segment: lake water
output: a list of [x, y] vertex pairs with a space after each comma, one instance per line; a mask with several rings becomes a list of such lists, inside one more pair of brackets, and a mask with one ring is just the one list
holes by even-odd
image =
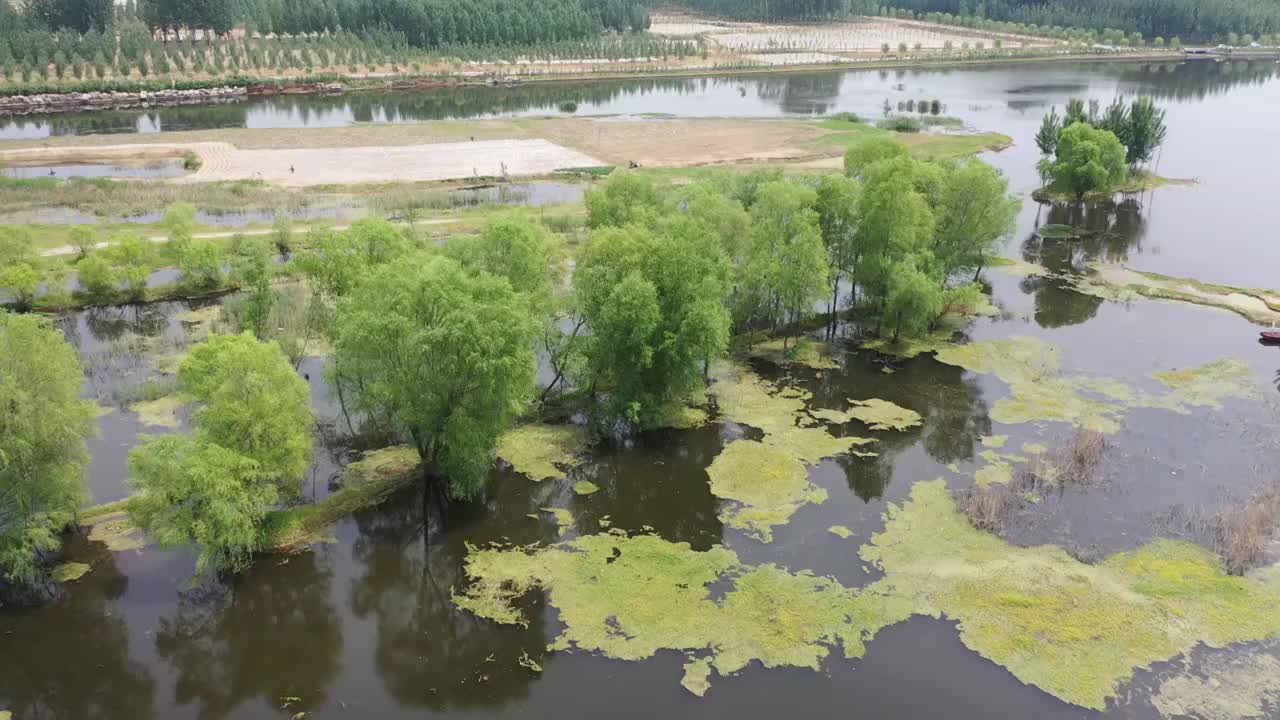
[[[524, 604], [528, 628], [497, 626], [454, 607], [449, 592], [462, 584], [466, 544], [556, 542], [559, 532], [542, 506], [571, 509], [579, 532], [597, 532], [603, 515], [624, 531], [651, 531], [699, 550], [724, 544], [748, 563], [807, 569], [856, 587], [875, 577], [852, 552], [883, 528], [887, 504], [903, 502], [915, 482], [943, 478], [955, 489], [971, 485], [985, 435], [1006, 434], [1015, 449], [1025, 442], [1060, 443], [1072, 433], [1066, 424], [1006, 425], [991, 420], [991, 407], [1009, 392], [1004, 382], [921, 357], [885, 368], [881, 357], [855, 350], [858, 327], [841, 327], [842, 370], [820, 372], [756, 364], [760, 374], [806, 388], [814, 407], [842, 408], [845, 398], [883, 398], [922, 413], [924, 426], [903, 432], [874, 432], [878, 457], [829, 459], [810, 469], [810, 480], [829, 492], [827, 502], [805, 506], [765, 544], [721, 523], [705, 470], [727, 443], [756, 431], [722, 420], [701, 429], [644, 434], [625, 447], [598, 449], [566, 478], [534, 483], [506, 468], [496, 468], [484, 502], [446, 507], [418, 488], [338, 525], [334, 541], [299, 555], [264, 557], [244, 574], [188, 588], [194, 560], [187, 552], [111, 552], [76, 537], [68, 554], [95, 563], [94, 570], [41, 606], [0, 610], [0, 707], [27, 718], [290, 718], [557, 717], [683, 718], [860, 717], [963, 719], [1158, 718], [1145, 690], [1176, 668], [1165, 663], [1143, 672], [1104, 715], [1067, 705], [964, 647], [952, 621], [917, 617], [881, 631], [860, 660], [826, 659], [822, 672], [749, 666], [737, 677], [714, 679], [706, 698], [697, 699], [679, 686], [684, 655], [667, 651], [637, 663], [545, 648], [563, 626], [541, 592]], [[1006, 254], [1069, 270], [1094, 259], [1228, 283], [1276, 287], [1280, 255], [1266, 214], [1280, 157], [1280, 128], [1265, 111], [1280, 106], [1280, 81], [1272, 64], [1029, 65], [951, 71], [855, 72], [618, 83], [460, 93], [452, 116], [547, 112], [561, 90], [579, 102], [579, 112], [768, 115], [850, 111], [873, 116], [886, 99], [935, 97], [973, 127], [1013, 135], [1015, 147], [989, 157], [1024, 195], [1036, 186], [1034, 132], [1043, 113], [1072, 95], [1109, 101], [1116, 92], [1153, 94], [1168, 109], [1169, 137], [1158, 164], [1161, 175], [1199, 179], [1195, 186], [1161, 189], [1113, 207], [1090, 209], [1089, 225], [1107, 231], [1085, 242], [1039, 240], [1033, 230], [1072, 211], [1026, 203]], [[1223, 310], [1150, 301], [1118, 303], [1080, 295], [1059, 282], [986, 271], [1002, 316], [976, 322], [968, 334], [973, 341], [1029, 335], [1061, 347], [1063, 368], [1150, 387], [1152, 370], [1192, 367], [1224, 357], [1243, 359], [1255, 374], [1260, 398], [1184, 415], [1155, 409], [1134, 409], [1107, 451], [1101, 483], [1049, 496], [1008, 533], [1016, 544], [1054, 543], [1096, 556], [1134, 547], [1168, 531], [1162, 519], [1177, 509], [1215, 510], [1248, 494], [1275, 457], [1280, 351], [1257, 344], [1256, 326]], [[108, 401], [114, 388], [150, 377], [123, 349], [140, 337], [174, 348], [187, 338], [186, 305], [168, 304], [77, 313], [61, 325], [93, 369], [85, 394]], [[134, 414], [114, 404], [92, 446], [91, 488], [98, 502], [125, 494], [125, 455], [143, 429]], [[385, 98], [358, 111], [359, 97], [298, 101], [298, 118], [419, 119], [409, 108], [448, 117], [448, 92]], [[306, 496], [323, 497], [331, 476], [351, 454], [318, 359], [306, 367], [319, 417], [337, 429], [321, 448]], [[251, 105], [215, 111], [280, 118], [285, 105]], [[577, 480], [593, 481], [601, 491], [582, 497], [571, 490]], [[834, 524], [853, 530], [847, 541], [826, 531]], [[543, 667], [539, 674], [519, 664], [524, 654]]]

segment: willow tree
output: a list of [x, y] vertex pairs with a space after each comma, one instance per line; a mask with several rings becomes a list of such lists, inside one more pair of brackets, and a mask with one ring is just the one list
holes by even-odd
[[834, 315], [838, 309], [838, 294], [841, 281], [855, 273], [862, 251], [858, 243], [860, 218], [859, 205], [861, 186], [855, 179], [837, 175], [823, 177], [817, 188], [817, 209], [822, 239], [826, 248], [829, 267], [829, 282], [831, 290], [830, 310], [833, 324], [835, 320]]
[[908, 156], [909, 153], [905, 145], [887, 135], [871, 135], [856, 142], [847, 150], [844, 156], [843, 163], [845, 174], [851, 177], [860, 177], [871, 166], [881, 161]]
[[1073, 195], [1078, 203], [1089, 193], [1107, 193], [1126, 180], [1127, 174], [1126, 150], [1116, 135], [1108, 131], [1097, 129], [1085, 123], [1076, 123], [1067, 127], [1060, 135], [1055, 160], [1048, 168], [1052, 189]]
[[85, 473], [89, 460], [85, 439], [94, 429], [94, 405], [79, 398], [85, 377], [75, 351], [51, 322], [35, 316], [17, 315], [0, 310], [0, 427], [0, 578], [23, 585], [41, 579], [40, 556], [59, 548], [61, 532], [86, 497]]
[[708, 225], [683, 217], [676, 225], [665, 225], [659, 232], [637, 225], [597, 230], [582, 253], [573, 278], [581, 309], [591, 331], [586, 350], [588, 384], [600, 401], [595, 409], [598, 425], [607, 431], [623, 426], [644, 426], [673, 404], [685, 400], [701, 385], [706, 362], [723, 352], [728, 342], [729, 318], [725, 303], [729, 269], [728, 258]]
[[798, 319], [810, 314], [814, 303], [824, 294], [828, 277], [828, 262], [816, 207], [818, 196], [813, 189], [788, 181], [776, 181], [763, 186], [751, 210], [753, 225], [747, 275], [747, 282], [757, 300], [761, 318], [775, 327], [788, 318]]
[[1013, 232], [1021, 202], [1009, 193], [1009, 181], [993, 167], [976, 159], [969, 159], [950, 168], [945, 177], [934, 212], [937, 221], [931, 251], [940, 264], [944, 278], [963, 272], [974, 272], [974, 279], [998, 252], [1000, 243]]
[[536, 369], [533, 345], [539, 326], [526, 298], [515, 292], [508, 280], [485, 272], [471, 273], [450, 258], [425, 253], [407, 256], [377, 268], [339, 303], [336, 330], [335, 358], [353, 382], [355, 406], [374, 417], [383, 418], [410, 439], [429, 469], [446, 480], [453, 497], [474, 498], [482, 492], [495, 457], [496, 440], [532, 398]]
[[260, 530], [270, 508], [301, 493], [301, 481], [312, 460], [314, 423], [308, 388], [275, 342], [263, 343], [248, 334], [214, 336], [196, 346], [179, 368], [179, 389], [202, 405], [195, 414], [193, 436], [171, 434], [150, 437], [130, 453], [131, 481], [138, 491], [127, 508], [133, 522], [164, 547], [193, 544], [200, 548], [199, 571], [241, 567], [262, 546]]

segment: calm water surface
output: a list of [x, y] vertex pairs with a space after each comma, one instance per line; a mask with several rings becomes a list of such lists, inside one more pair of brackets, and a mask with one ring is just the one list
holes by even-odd
[[[626, 447], [599, 449], [567, 478], [536, 483], [498, 467], [484, 502], [447, 508], [419, 488], [338, 525], [335, 542], [296, 556], [264, 558], [242, 576], [188, 587], [194, 559], [186, 552], [108, 553], [100, 546], [75, 537], [69, 555], [96, 562], [94, 571], [40, 607], [0, 609], [0, 705], [18, 718], [283, 718], [516, 716], [547, 719], [602, 714], [624, 718], [896, 717], [962, 719], [1084, 718], [1099, 715], [1060, 702], [964, 648], [949, 621], [919, 618], [882, 630], [860, 661], [829, 660], [821, 673], [748, 667], [739, 677], [715, 679], [706, 699], [696, 699], [679, 686], [684, 656], [669, 652], [636, 664], [544, 649], [561, 625], [540, 593], [529, 599], [529, 628], [499, 627], [453, 608], [449, 590], [460, 583], [467, 544], [555, 542], [555, 525], [525, 516], [546, 505], [571, 509], [581, 532], [596, 532], [604, 514], [625, 531], [651, 527], [664, 538], [702, 549], [723, 543], [749, 563], [771, 562], [830, 575], [853, 587], [873, 578], [851, 550], [882, 528], [885, 504], [902, 502], [914, 482], [941, 477], [957, 489], [971, 484], [983, 434], [1009, 434], [1011, 448], [1029, 440], [1053, 445], [1071, 434], [1066, 425], [1000, 425], [989, 418], [990, 407], [1008, 392], [1003, 382], [919, 357], [883, 374], [881, 359], [854, 350], [858, 328], [843, 327], [841, 371], [792, 370], [786, 380], [813, 391], [813, 407], [843, 407], [844, 398], [884, 398], [924, 414], [924, 426], [903, 433], [875, 433], [880, 457], [828, 459], [810, 471], [831, 499], [801, 509], [767, 546], [721, 525], [704, 470], [727, 443], [756, 432], [730, 423], [643, 435]], [[1280, 140], [1262, 108], [1280, 106], [1280, 85], [1271, 66], [1226, 65], [1156, 66], [1047, 65], [950, 72], [844, 73], [574, 87], [585, 112], [728, 114], [875, 112], [886, 97], [936, 97], [973, 126], [1012, 134], [1016, 147], [990, 157], [1023, 193], [1035, 187], [1033, 133], [1043, 111], [1073, 95], [1109, 100], [1116, 92], [1156, 94], [1169, 109], [1170, 136], [1158, 167], [1163, 175], [1199, 178], [1199, 186], [1159, 190], [1111, 207], [1090, 208], [1084, 222], [1104, 232], [1084, 242], [1042, 241], [1032, 232], [1040, 224], [1070, 219], [1071, 209], [1025, 206], [1007, 253], [1067, 271], [1097, 260], [1226, 282], [1275, 286], [1280, 260], [1266, 216]], [[1256, 344], [1256, 327], [1234, 315], [1212, 309], [1145, 301], [1126, 305], [1082, 296], [1054, 281], [986, 273], [1003, 315], [972, 326], [971, 340], [1033, 335], [1062, 347], [1064, 367], [1150, 386], [1146, 373], [1237, 356], [1254, 368], [1263, 400], [1228, 402], [1221, 413], [1133, 410], [1107, 453], [1102, 484], [1048, 498], [1009, 532], [1018, 544], [1051, 543], [1102, 554], [1135, 546], [1161, 533], [1160, 518], [1175, 508], [1216, 508], [1249, 492], [1259, 467], [1273, 461], [1280, 351]], [[92, 488], [96, 501], [123, 496], [126, 452], [148, 428], [112, 398], [152, 372], [126, 349], [140, 340], [181, 347], [190, 329], [178, 318], [187, 306], [170, 304], [80, 312], [61, 321], [91, 370], [85, 393], [112, 408], [93, 447]], [[320, 498], [353, 448], [317, 358], [304, 364], [324, 432], [306, 494]], [[545, 111], [551, 97], [517, 108], [513, 95], [461, 93], [456, 105], [470, 115]], [[393, 99], [370, 117], [417, 119], [404, 107], [445, 108], [447, 95]], [[1157, 718], [1141, 690], [1105, 715], [1121, 718]], [[353, 114], [352, 97], [308, 113]], [[584, 478], [601, 486], [593, 496], [574, 495], [571, 484]], [[1161, 664], [1136, 680], [1144, 688], [1170, 668]], [[826, 531], [838, 523], [854, 530], [848, 542]], [[539, 674], [518, 665], [523, 652], [543, 666]], [[217, 111], [278, 112], [254, 105]], [[783, 371], [761, 363], [756, 370], [777, 378]], [[483, 109], [485, 96], [509, 102]]]

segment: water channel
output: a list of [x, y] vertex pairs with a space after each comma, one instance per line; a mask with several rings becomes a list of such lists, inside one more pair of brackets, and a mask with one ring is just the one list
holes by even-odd
[[[886, 505], [903, 502], [915, 482], [941, 478], [957, 489], [972, 483], [985, 435], [1010, 435], [1009, 445], [1060, 442], [1071, 434], [1066, 424], [1005, 425], [991, 420], [991, 406], [1010, 391], [1002, 381], [922, 357], [891, 363], [856, 348], [856, 326], [841, 330], [841, 370], [822, 372], [757, 363], [757, 372], [810, 390], [814, 407], [840, 407], [844, 398], [883, 398], [923, 414], [922, 428], [873, 433], [879, 456], [831, 458], [812, 468], [809, 479], [829, 493], [826, 503], [806, 505], [765, 544], [721, 523], [705, 470], [727, 443], [755, 431], [728, 421], [643, 435], [625, 447], [598, 449], [566, 478], [535, 482], [499, 466], [483, 503], [445, 508], [417, 489], [338, 525], [333, 541], [298, 555], [265, 557], [246, 573], [190, 587], [193, 556], [151, 548], [114, 554], [80, 537], [71, 541], [69, 556], [94, 563], [94, 571], [36, 606], [0, 608], [0, 706], [16, 718], [410, 718], [479, 716], [648, 718], [891, 717], [966, 719], [1081, 718], [1101, 715], [1060, 701], [963, 646], [953, 621], [918, 617], [880, 631], [859, 661], [828, 657], [821, 672], [749, 666], [737, 677], [718, 678], [704, 699], [680, 687], [684, 655], [668, 651], [635, 663], [546, 649], [562, 628], [556, 611], [538, 593], [524, 607], [529, 627], [496, 626], [454, 606], [449, 591], [462, 583], [466, 545], [554, 543], [559, 529], [539, 507], [567, 507], [577, 519], [577, 532], [597, 532], [604, 515], [625, 532], [651, 531], [700, 551], [722, 544], [750, 563], [813, 571], [855, 588], [875, 578], [855, 550], [883, 528]], [[874, 117], [886, 99], [936, 98], [971, 127], [1011, 134], [1015, 146], [987, 156], [1024, 196], [1036, 187], [1034, 132], [1044, 112], [1074, 96], [1108, 102], [1117, 94], [1151, 94], [1168, 110], [1169, 137], [1157, 165], [1160, 175], [1198, 180], [1089, 209], [1085, 223], [1100, 232], [1085, 241], [1044, 240], [1033, 231], [1076, 211], [1026, 202], [1005, 254], [1067, 271], [1095, 260], [1235, 285], [1280, 287], [1280, 245], [1262, 210], [1273, 202], [1280, 129], [1266, 109], [1280, 107], [1280, 65], [1205, 62], [1185, 64], [1033, 64], [945, 71], [869, 71], [626, 82], [296, 100], [15, 121], [0, 128], [0, 137], [218, 127], [308, 126], [551, 113], [561, 100], [577, 100], [580, 114], [777, 116], [853, 112]], [[1254, 325], [1224, 310], [1154, 301], [1114, 302], [1079, 294], [1060, 281], [987, 271], [1000, 315], [973, 324], [971, 341], [1029, 335], [1061, 347], [1063, 368], [1147, 387], [1151, 371], [1192, 367], [1230, 356], [1250, 365], [1259, 397], [1183, 413], [1134, 408], [1108, 450], [1104, 482], [1046, 498], [1030, 521], [1009, 531], [1018, 545], [1053, 543], [1099, 557], [1168, 533], [1162, 519], [1177, 509], [1216, 507], [1247, 494], [1275, 453], [1280, 351], [1258, 345]], [[105, 406], [89, 481], [96, 503], [127, 494], [125, 456], [147, 426], [114, 398], [116, 390], [153, 379], [131, 347], [180, 347], [191, 335], [190, 306], [168, 303], [79, 312], [60, 321], [91, 371], [85, 392]], [[303, 363], [324, 426], [306, 498], [323, 497], [334, 474], [353, 454], [324, 378], [323, 358]], [[1145, 691], [1174, 665], [1162, 664], [1140, 674], [1104, 715], [1118, 718], [1160, 718]], [[571, 489], [581, 479], [601, 489], [583, 497]], [[827, 532], [835, 524], [853, 531], [847, 541]]]

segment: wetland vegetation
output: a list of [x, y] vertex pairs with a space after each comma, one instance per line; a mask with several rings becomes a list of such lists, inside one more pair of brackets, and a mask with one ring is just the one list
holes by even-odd
[[[1258, 187], [1230, 182], [1270, 166], [1251, 154], [1217, 174], [1196, 143], [1205, 99], [1168, 88], [1219, 86], [1215, 101], [1250, 108], [1278, 100], [1272, 73], [1217, 86], [1201, 66], [1134, 72], [1055, 66], [1052, 89], [1024, 70], [778, 79], [770, 108], [828, 107], [850, 114], [818, 120], [577, 119], [520, 123], [508, 118], [390, 129], [418, 142], [600, 132], [582, 143], [630, 142], [598, 158], [635, 169], [595, 169], [553, 206], [435, 206], [448, 183], [294, 190], [264, 183], [58, 181], [0, 188], [0, 213], [44, 211], [72, 195], [111, 219], [125, 197], [157, 214], [145, 226], [15, 224], [0, 228], [0, 273], [9, 306], [0, 317], [0, 452], [0, 717], [310, 717], [349, 713], [394, 717], [469, 713], [586, 714], [606, 703], [624, 716], [826, 715], [855, 706], [920, 717], [1264, 718], [1276, 710], [1280, 598], [1276, 489], [1266, 464], [1276, 451], [1275, 354], [1254, 339], [1276, 295], [1251, 268], [1272, 251], [1232, 231], [1216, 247], [1232, 265], [1204, 265], [1200, 216], [1257, 235], [1257, 216], [1223, 216], [1224, 191], [1261, 203]], [[1161, 98], [1122, 105], [1126, 114], [1169, 115], [1161, 167], [1098, 123], [1056, 124], [1054, 162], [1075, 163], [1074, 143], [1092, 145], [1127, 174], [1135, 164], [1202, 179], [1197, 185], [1039, 204], [1036, 131], [1049, 107], [1121, 96]], [[876, 115], [884, 97], [936, 97], [966, 126], [900, 134], [858, 120]], [[351, 202], [363, 212], [338, 224], [270, 212], [235, 236], [212, 237], [208, 210]], [[384, 132], [366, 128], [222, 132], [258, 148], [282, 138], [315, 152]], [[1227, 112], [1242, 143], [1270, 138], [1249, 113]], [[745, 139], [754, 134], [797, 151], [767, 155]], [[730, 135], [747, 150], [715, 156], [716, 135]]]

